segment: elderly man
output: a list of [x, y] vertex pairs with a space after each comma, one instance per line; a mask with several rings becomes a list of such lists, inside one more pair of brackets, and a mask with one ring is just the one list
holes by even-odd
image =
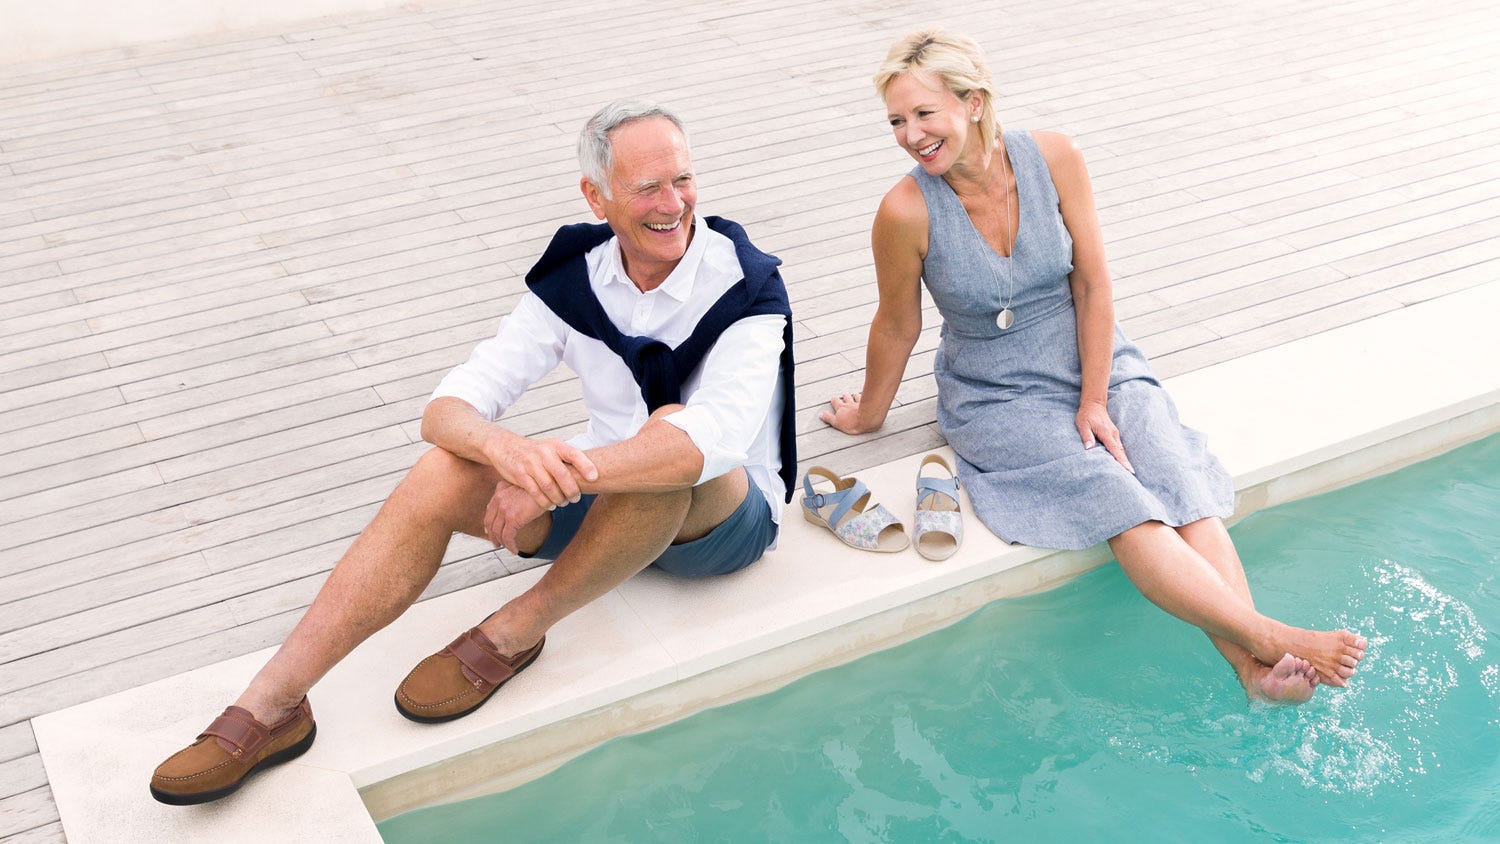
[[[729, 573], [755, 562], [773, 542], [795, 471], [790, 314], [775, 258], [757, 250], [734, 222], [695, 216], [696, 183], [682, 122], [660, 106], [617, 101], [591, 117], [579, 138], [582, 193], [601, 224], [563, 227], [526, 278], [529, 289], [496, 333], [439, 384], [424, 412], [421, 434], [435, 447], [423, 455], [341, 559], [303, 618], [241, 696], [191, 745], [163, 762], [152, 777], [151, 792], [160, 802], [194, 805], [234, 792], [250, 772], [303, 754], [316, 735], [306, 692], [355, 646], [406, 611], [433, 578], [453, 531], [484, 537], [521, 554], [554, 560], [538, 583], [416, 666], [395, 691], [395, 708], [414, 721], [441, 722], [469, 714], [540, 654], [549, 627], [651, 564], [687, 578]], [[496, 422], [525, 389], [563, 361], [579, 374], [589, 427], [571, 442], [521, 437]]]

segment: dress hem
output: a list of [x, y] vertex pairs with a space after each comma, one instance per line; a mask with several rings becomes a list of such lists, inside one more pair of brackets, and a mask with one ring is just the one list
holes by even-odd
[[[1133, 517], [1116, 527], [1094, 533], [1099, 537], [1081, 545], [1068, 542], [1029, 541], [1009, 538], [994, 526], [988, 523], [982, 515], [979, 516], [981, 523], [997, 537], [1007, 544], [1061, 551], [1079, 551], [1094, 547], [1132, 528], [1150, 521], [1157, 521], [1174, 528], [1181, 527], [1206, 518], [1226, 518], [1232, 514], [1232, 507], [1227, 513], [1218, 508], [1207, 508], [1180, 519], [1170, 515], [1153, 514], [1142, 517]], [[1045, 539], [1050, 537], [1039, 537]]]

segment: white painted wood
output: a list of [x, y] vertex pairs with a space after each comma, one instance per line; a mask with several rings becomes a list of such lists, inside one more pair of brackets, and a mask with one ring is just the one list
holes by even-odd
[[[60, 822], [55, 821], [45, 825], [31, 828], [3, 839], [8, 844], [66, 844], [66, 839]], [[0, 800], [0, 810], [4, 809], [4, 803]]]
[[44, 830], [49, 827], [59, 827], [57, 810], [48, 787], [44, 785], [22, 793], [0, 797], [0, 837], [8, 842], [13, 840], [24, 841], [34, 835], [33, 840], [48, 840], [45, 833], [36, 830]]
[[7, 761], [31, 755], [36, 753], [37, 747], [31, 727], [26, 723], [17, 723], [0, 729], [0, 761]]
[[47, 780], [40, 756], [32, 754], [0, 763], [0, 795], [7, 796], [18, 794], [45, 786]]

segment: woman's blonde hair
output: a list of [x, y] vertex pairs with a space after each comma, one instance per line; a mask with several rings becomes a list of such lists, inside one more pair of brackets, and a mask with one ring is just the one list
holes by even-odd
[[898, 75], [909, 74], [935, 91], [934, 82], [938, 83], [963, 102], [976, 92], [982, 100], [978, 124], [985, 150], [994, 147], [999, 126], [994, 106], [997, 93], [982, 51], [976, 42], [966, 37], [949, 33], [938, 27], [931, 27], [905, 35], [892, 46], [873, 80], [878, 93], [883, 97], [889, 85]]

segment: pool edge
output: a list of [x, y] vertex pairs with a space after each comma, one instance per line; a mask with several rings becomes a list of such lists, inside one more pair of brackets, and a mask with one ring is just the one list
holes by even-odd
[[[808, 674], [841, 665], [954, 624], [993, 601], [1054, 588], [1111, 561], [1106, 546], [1079, 551], [1047, 551], [1028, 556], [982, 576], [735, 661], [703, 671], [612, 704], [535, 729], [530, 732], [364, 786], [358, 793], [377, 823], [404, 812], [508, 790], [542, 776], [610, 739], [659, 727], [705, 709], [772, 692]], [[1317, 460], [1237, 490], [1234, 522], [1264, 508], [1341, 488], [1459, 448], [1500, 431], [1500, 396], [1481, 407]]]

